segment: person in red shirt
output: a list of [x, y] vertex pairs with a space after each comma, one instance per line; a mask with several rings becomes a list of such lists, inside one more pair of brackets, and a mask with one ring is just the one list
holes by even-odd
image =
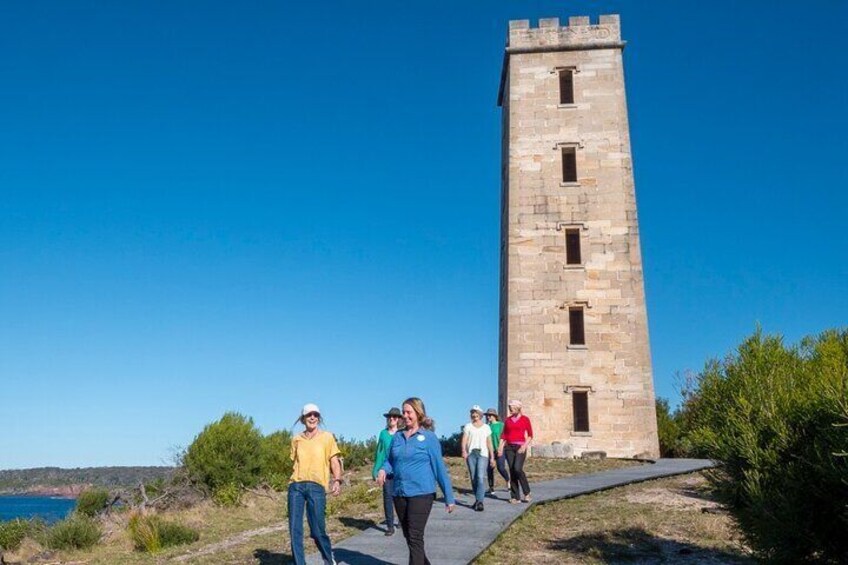
[[[510, 400], [508, 406], [510, 414], [504, 421], [504, 427], [498, 452], [499, 458], [505, 455], [508, 464], [510, 477], [510, 503], [515, 504], [521, 502], [529, 503], [531, 499], [530, 488], [526, 475], [523, 469], [527, 454], [533, 435], [532, 426], [529, 418], [522, 414], [522, 403], [518, 400]], [[520, 498], [519, 485], [524, 496]]]

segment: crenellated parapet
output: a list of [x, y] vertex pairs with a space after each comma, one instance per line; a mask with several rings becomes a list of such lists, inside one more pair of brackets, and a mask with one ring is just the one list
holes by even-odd
[[592, 24], [588, 16], [568, 17], [568, 25], [561, 26], [559, 18], [540, 18], [538, 27], [531, 27], [530, 20], [510, 20], [506, 51], [510, 53], [557, 50], [625, 47], [621, 39], [620, 20], [619, 15], [601, 15], [597, 24]]
[[588, 16], [573, 16], [568, 18], [568, 25], [562, 26], [559, 18], [544, 18], [539, 20], [538, 27], [531, 27], [531, 20], [514, 20], [510, 21], [502, 68], [498, 99], [498, 106], [502, 105], [505, 85], [510, 56], [531, 53], [598, 50], [605, 49], [624, 49], [625, 43], [621, 38], [620, 16], [616, 14], [600, 16], [597, 24], [592, 24]]

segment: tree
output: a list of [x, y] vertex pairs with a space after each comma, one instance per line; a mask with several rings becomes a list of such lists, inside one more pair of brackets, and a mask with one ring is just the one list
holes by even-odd
[[238, 487], [253, 487], [260, 481], [263, 461], [262, 448], [262, 436], [252, 419], [234, 412], [227, 412], [221, 419], [206, 426], [187, 449], [183, 462], [192, 480], [196, 483], [203, 485], [213, 492], [228, 485], [234, 485]]

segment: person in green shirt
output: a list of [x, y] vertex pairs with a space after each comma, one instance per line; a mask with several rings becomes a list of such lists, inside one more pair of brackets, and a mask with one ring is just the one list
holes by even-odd
[[[492, 432], [492, 441], [496, 455], [496, 465], [499, 473], [509, 485], [509, 475], [507, 469], [504, 455], [497, 456], [498, 448], [500, 443], [500, 439], [504, 426], [503, 422], [500, 422], [498, 412], [493, 408], [489, 408], [485, 414], [487, 422]], [[494, 467], [487, 467], [488, 483], [489, 489], [487, 494], [493, 494], [494, 490]]]
[[[388, 412], [383, 415], [386, 420], [386, 426], [380, 433], [376, 449], [374, 465], [372, 471], [372, 476], [375, 480], [387, 457], [395, 434], [398, 431], [402, 416], [401, 410], [393, 406]], [[382, 487], [383, 493], [383, 500], [386, 523], [386, 528], [385, 536], [392, 536], [395, 532], [393, 501], [393, 476], [388, 474]]]

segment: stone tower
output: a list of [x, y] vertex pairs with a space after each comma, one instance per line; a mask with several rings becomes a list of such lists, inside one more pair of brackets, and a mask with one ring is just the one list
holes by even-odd
[[540, 20], [538, 28], [532, 28], [527, 20], [510, 21], [498, 101], [502, 109], [502, 183], [499, 396], [500, 408], [505, 412], [507, 399], [520, 399], [536, 433], [534, 454], [561, 456], [599, 450], [612, 457], [658, 456], [658, 441], [625, 89], [619, 16], [605, 15], [593, 26], [587, 17], [571, 17], [565, 27], [556, 18]]

